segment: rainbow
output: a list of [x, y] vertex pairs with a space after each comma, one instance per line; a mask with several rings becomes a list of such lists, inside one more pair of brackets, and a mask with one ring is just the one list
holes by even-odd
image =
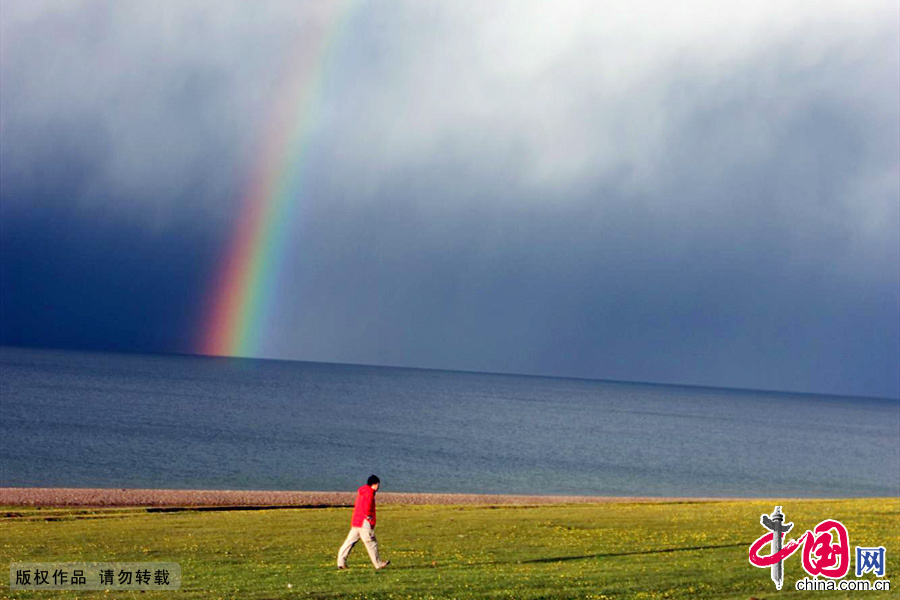
[[338, 0], [323, 4], [328, 11], [323, 26], [298, 40], [298, 48], [290, 55], [290, 72], [283, 92], [277, 95], [259, 158], [252, 172], [249, 185], [243, 196], [241, 212], [213, 286], [209, 317], [203, 322], [199, 345], [199, 354], [219, 356], [259, 356], [266, 317], [271, 308], [272, 293], [277, 283], [279, 267], [289, 243], [291, 225], [296, 222], [296, 206], [318, 114], [323, 102], [323, 76], [334, 61], [334, 54], [355, 6], [354, 0]]

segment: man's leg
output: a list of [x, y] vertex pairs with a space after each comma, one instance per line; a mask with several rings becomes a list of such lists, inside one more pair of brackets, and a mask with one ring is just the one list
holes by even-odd
[[367, 550], [371, 560], [376, 569], [380, 568], [384, 566], [379, 557], [377, 540], [375, 536], [374, 531], [368, 521], [364, 521], [363, 525], [360, 529], [360, 536]]
[[338, 553], [337, 562], [338, 567], [342, 568], [346, 566], [346, 560], [352, 548], [360, 538], [360, 533], [359, 528], [351, 527], [349, 534], [340, 548]]

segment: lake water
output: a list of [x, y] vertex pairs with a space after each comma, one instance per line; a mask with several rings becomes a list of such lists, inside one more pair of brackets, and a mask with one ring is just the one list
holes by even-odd
[[386, 491], [682, 496], [900, 496], [900, 401], [439, 371], [278, 361], [3, 348], [0, 352], [0, 486], [124, 487], [281, 490], [354, 490], [371, 472], [381, 476]]

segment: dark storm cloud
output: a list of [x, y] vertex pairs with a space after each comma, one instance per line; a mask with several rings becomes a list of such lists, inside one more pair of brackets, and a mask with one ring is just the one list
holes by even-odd
[[0, 277], [3, 295], [3, 307], [0, 335], [6, 344], [132, 351], [192, 351], [196, 343], [201, 307], [207, 293], [204, 280], [197, 275], [209, 269], [213, 257], [209, 255], [210, 241], [191, 227], [181, 226], [161, 232], [151, 232], [139, 225], [98, 220], [86, 221], [80, 212], [56, 209], [32, 211], [27, 219], [16, 219], [13, 226], [5, 223], [0, 250], [3, 255], [3, 268]]
[[[358, 4], [330, 61], [298, 200], [297, 222], [263, 348], [266, 356], [291, 358], [898, 396], [900, 310], [898, 28], [891, 3], [727, 6], [704, 2], [678, 7], [637, 2], [629, 11], [612, 11], [591, 3], [565, 2], [553, 6], [496, 3], [425, 9], [416, 4]], [[95, 346], [183, 351], [204, 312], [205, 292], [235, 217], [242, 188], [290, 63], [284, 52], [330, 17], [290, 3], [262, 3], [258, 13], [239, 3], [196, 2], [160, 9], [87, 2], [74, 11], [47, 4], [4, 3], [2, 48], [3, 341], [85, 345], [78, 332], [107, 315], [123, 327], [99, 329]], [[50, 328], [35, 307], [61, 290], [72, 298]], [[82, 292], [70, 280], [79, 270], [95, 283]]]

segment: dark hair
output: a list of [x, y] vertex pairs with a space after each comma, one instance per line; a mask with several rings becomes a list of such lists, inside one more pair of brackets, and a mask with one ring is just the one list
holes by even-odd
[[370, 475], [367, 481], [367, 485], [372, 485], [380, 483], [380, 480], [376, 475], [372, 474], [374, 475]]

